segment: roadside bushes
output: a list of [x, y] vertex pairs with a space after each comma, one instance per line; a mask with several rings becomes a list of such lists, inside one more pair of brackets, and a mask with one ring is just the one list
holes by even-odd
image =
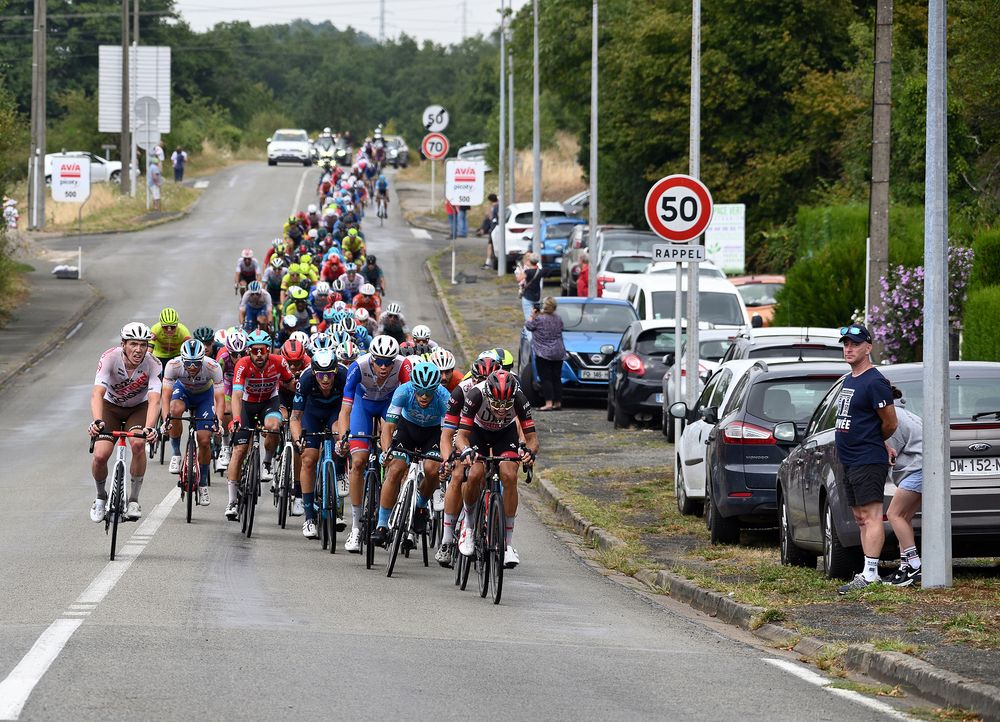
[[962, 360], [1000, 361], [1000, 336], [997, 332], [997, 320], [1000, 316], [1000, 284], [978, 288], [970, 292], [965, 306], [962, 352]]
[[975, 259], [972, 278], [973, 287], [978, 288], [991, 285], [1000, 284], [1000, 230], [989, 230], [980, 232], [973, 241], [973, 247], [975, 251]]

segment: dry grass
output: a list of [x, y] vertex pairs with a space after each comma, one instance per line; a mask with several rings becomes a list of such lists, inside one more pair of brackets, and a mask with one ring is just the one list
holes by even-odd
[[[146, 217], [150, 211], [146, 206], [146, 190], [144, 185], [138, 187], [134, 198], [121, 195], [117, 185], [102, 183], [92, 185], [91, 195], [83, 206], [81, 230], [85, 232], [102, 232], [126, 230], [136, 230], [151, 224], [153, 220]], [[46, 203], [46, 231], [73, 231], [77, 229], [77, 216], [81, 206], [73, 203], [59, 203], [52, 201], [50, 196]], [[163, 184], [161, 206], [164, 212], [187, 212], [202, 191], [168, 181]]]

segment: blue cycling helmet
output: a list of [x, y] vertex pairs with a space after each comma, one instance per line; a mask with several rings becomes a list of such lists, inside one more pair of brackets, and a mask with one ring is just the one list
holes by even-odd
[[247, 291], [252, 294], [258, 294], [263, 292], [263, 287], [261, 283], [256, 280], [252, 280], [247, 286]]
[[415, 366], [411, 374], [411, 380], [415, 389], [419, 393], [433, 393], [439, 386], [441, 379], [441, 374], [440, 370], [436, 364], [426, 361], [422, 361]]
[[337, 323], [334, 320], [335, 315], [338, 313], [332, 305], [327, 307], [323, 310], [323, 320], [329, 323]]
[[313, 352], [314, 352], [324, 349], [334, 349], [335, 345], [332, 338], [327, 333], [317, 333], [311, 339], [311, 347]]
[[183, 364], [190, 364], [199, 363], [203, 361], [205, 354], [205, 346], [200, 340], [194, 339], [189, 339], [182, 344], [180, 351], [180, 357]]
[[366, 327], [362, 326], [357, 326], [354, 331], [354, 335], [356, 339], [361, 340], [370, 341], [372, 337]]
[[247, 344], [248, 348], [259, 345], [264, 345], [268, 347], [272, 347], [272, 340], [270, 334], [262, 330], [259, 329], [252, 332], [248, 335], [248, 342]]

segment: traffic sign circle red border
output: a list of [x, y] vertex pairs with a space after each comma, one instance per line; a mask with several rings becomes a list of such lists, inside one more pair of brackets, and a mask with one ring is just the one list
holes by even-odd
[[[425, 156], [427, 158], [431, 160], [440, 160], [447, 156], [449, 148], [449, 142], [447, 138], [443, 133], [436, 132], [426, 134], [421, 143], [421, 149]], [[426, 147], [428, 142], [433, 139], [440, 139], [443, 143], [444, 147], [440, 155], [433, 155], [429, 153]]]
[[[714, 210], [714, 203], [708, 188], [696, 178], [683, 174], [674, 174], [662, 178], [653, 185], [647, 194], [644, 205], [646, 220], [651, 230], [659, 236], [670, 242], [679, 243], [685, 243], [698, 237], [705, 231], [710, 223]], [[658, 215], [657, 202], [666, 190], [673, 187], [684, 187], [693, 192], [698, 198], [701, 204], [701, 216], [688, 230], [681, 232], [672, 231], [663, 224]]]

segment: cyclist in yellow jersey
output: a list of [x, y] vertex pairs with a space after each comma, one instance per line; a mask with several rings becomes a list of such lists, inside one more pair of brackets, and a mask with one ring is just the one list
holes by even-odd
[[184, 342], [193, 337], [187, 327], [179, 322], [179, 315], [175, 309], [168, 307], [161, 311], [158, 322], [151, 329], [153, 337], [152, 350], [153, 355], [161, 364], [161, 379], [163, 369], [168, 361], [179, 355], [181, 346]]

